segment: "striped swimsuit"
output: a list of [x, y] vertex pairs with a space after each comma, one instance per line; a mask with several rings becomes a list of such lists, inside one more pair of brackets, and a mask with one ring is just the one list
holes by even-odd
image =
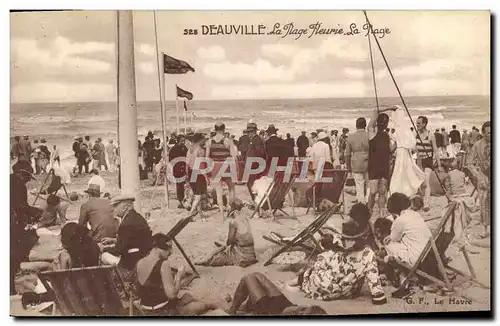
[[417, 153], [418, 156], [421, 160], [421, 168], [424, 169], [428, 168], [432, 169], [433, 165], [433, 148], [432, 143], [430, 138], [430, 134], [426, 136], [428, 137], [422, 138], [422, 143], [420, 140], [416, 135], [417, 141], [416, 145]]

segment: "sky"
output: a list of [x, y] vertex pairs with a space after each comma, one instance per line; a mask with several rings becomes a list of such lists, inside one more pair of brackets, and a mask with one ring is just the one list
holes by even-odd
[[[167, 99], [173, 100], [175, 84], [193, 93], [194, 100], [296, 98], [374, 97], [374, 90], [368, 40], [363, 29], [365, 18], [362, 11], [157, 11], [158, 50], [189, 63], [197, 71], [181, 75], [167, 75]], [[116, 101], [116, 38], [117, 34], [116, 11], [80, 11], [76, 12], [27, 12], [10, 14], [11, 22], [11, 103], [38, 102]], [[490, 95], [490, 14], [486, 11], [456, 11], [368, 12], [368, 16], [374, 28], [378, 31], [389, 29], [391, 33], [380, 34], [378, 39], [395, 77], [403, 96]], [[154, 101], [159, 99], [153, 11], [134, 11], [135, 66], [137, 101]], [[202, 25], [265, 25], [265, 33], [272, 31], [278, 22], [283, 35], [202, 35]], [[378, 96], [394, 96], [398, 95], [375, 41], [371, 38]], [[355, 24], [360, 34], [354, 35], [311, 34], [310, 24], [321, 23], [321, 28], [350, 30], [351, 24]], [[309, 33], [296, 39], [296, 35], [285, 35], [285, 25], [290, 23], [297, 29], [305, 29]], [[199, 35], [184, 35], [184, 29], [196, 29]]]

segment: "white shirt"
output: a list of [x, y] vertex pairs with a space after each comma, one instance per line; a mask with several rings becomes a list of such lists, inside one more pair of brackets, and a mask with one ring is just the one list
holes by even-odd
[[100, 191], [103, 192], [104, 192], [105, 187], [105, 183], [104, 179], [100, 176], [99, 175], [95, 175], [91, 177], [88, 183], [88, 187], [91, 184], [96, 184], [100, 186]]
[[401, 215], [395, 219], [394, 223], [392, 224], [390, 238], [391, 242], [400, 242], [407, 248], [409, 255], [409, 261], [414, 262], [416, 261], [431, 237], [431, 231], [419, 213], [410, 209], [408, 209], [401, 212]]
[[317, 141], [311, 148], [310, 155], [313, 161], [313, 169], [317, 169], [317, 166], [320, 161], [327, 162], [333, 163], [332, 162], [332, 161], [330, 153], [330, 147], [326, 143], [322, 141]]

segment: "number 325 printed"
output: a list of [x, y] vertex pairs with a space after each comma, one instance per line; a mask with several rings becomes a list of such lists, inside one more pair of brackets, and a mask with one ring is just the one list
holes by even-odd
[[198, 35], [198, 30], [196, 29], [184, 29], [183, 34], [184, 35]]

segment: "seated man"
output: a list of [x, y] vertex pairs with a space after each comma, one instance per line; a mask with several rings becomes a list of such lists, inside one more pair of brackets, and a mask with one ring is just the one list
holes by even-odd
[[111, 204], [114, 208], [114, 213], [121, 221], [118, 230], [116, 238], [105, 238], [101, 241], [105, 246], [101, 259], [105, 264], [117, 265], [125, 281], [129, 281], [133, 279], [137, 262], [148, 254], [153, 247], [153, 243], [152, 232], [146, 220], [140, 214], [135, 211], [134, 206], [135, 196], [129, 195], [118, 195], [111, 200]]
[[67, 220], [66, 219], [66, 213], [70, 205], [68, 202], [62, 201], [60, 197], [51, 194], [47, 197], [46, 206], [39, 222], [38, 223], [38, 227], [48, 227], [60, 224], [65, 224]]
[[232, 315], [237, 314], [238, 310], [242, 304], [246, 301], [244, 308], [245, 312], [257, 315], [326, 315], [327, 313], [320, 306], [299, 306], [292, 304], [277, 287], [277, 286], [268, 279], [261, 273], [256, 272], [244, 276], [241, 280], [235, 292], [231, 307], [228, 309], [228, 313]]
[[101, 193], [99, 184], [90, 184], [88, 190], [84, 191], [89, 194], [90, 199], [81, 206], [80, 211], [80, 215], [78, 223], [83, 226], [90, 225], [90, 234], [96, 243], [100, 243], [105, 238], [115, 238], [118, 228], [118, 221], [114, 218], [110, 200], [105, 198], [100, 198]]

